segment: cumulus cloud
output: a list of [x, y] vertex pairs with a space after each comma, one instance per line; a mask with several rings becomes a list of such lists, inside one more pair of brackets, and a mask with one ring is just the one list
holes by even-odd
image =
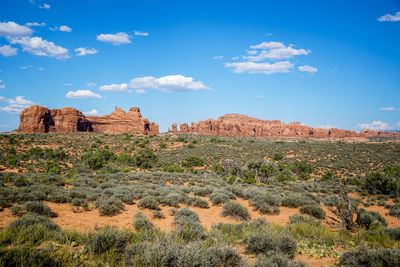
[[6, 87], [5, 83], [1, 80], [0, 81], [0, 89], [4, 89]]
[[98, 51], [94, 48], [87, 48], [81, 47], [79, 48], [78, 48], [74, 50], [76, 54], [76, 56], [80, 56], [93, 55], [98, 53]]
[[41, 9], [45, 9], [48, 10], [52, 7], [48, 4], [46, 3], [41, 4], [43, 5], [39, 5], [40, 10]]
[[17, 48], [15, 48], [9, 45], [2, 45], [4, 46], [0, 46], [0, 55], [7, 57], [9, 57], [13, 56], [17, 54]]
[[123, 83], [119, 84], [115, 84], [105, 85], [100, 86], [99, 90], [100, 89], [102, 91], [119, 92], [127, 92], [129, 90], [128, 85], [129, 84]]
[[398, 13], [397, 11], [394, 15], [392, 14], [386, 14], [382, 16], [381, 15], [378, 19], [378, 21], [383, 22], [400, 22], [400, 10]]
[[120, 45], [127, 44], [131, 43], [129, 35], [123, 32], [118, 32], [120, 33], [112, 34], [100, 34], [96, 36], [96, 38], [98, 41], [110, 43], [114, 45]]
[[298, 69], [302, 72], [306, 72], [312, 74], [316, 73], [317, 71], [318, 73], [318, 69], [314, 67], [307, 65], [302, 65], [304, 66], [299, 66]]
[[71, 29], [70, 27], [65, 25], [62, 25], [58, 27], [58, 30], [62, 32], [71, 32], [72, 31], [72, 27]]
[[[303, 55], [309, 55], [312, 51], [301, 48], [295, 48], [292, 44], [286, 45], [282, 42], [270, 41], [268, 42], [263, 42], [256, 44], [250, 46], [245, 55], [232, 58], [232, 62], [225, 63], [225, 68], [231, 68], [236, 73], [261, 73], [265, 74], [284, 73], [291, 71], [294, 67], [294, 63], [290, 62], [289, 59]], [[311, 73], [317, 72], [316, 68], [306, 65], [299, 68], [300, 71], [305, 71]]]
[[361, 129], [365, 130], [370, 129], [368, 130], [383, 131], [390, 130], [391, 128], [389, 124], [385, 122], [378, 120], [374, 121], [370, 122], [372, 123], [362, 123], [358, 125]]
[[25, 52], [27, 52], [33, 55], [38, 56], [50, 57], [58, 59], [64, 59], [69, 58], [69, 50], [63, 47], [57, 45], [53, 42], [45, 40], [40, 37], [18, 37], [16, 38], [10, 38], [10, 42], [13, 44], [20, 44]]
[[18, 24], [14, 22], [10, 21], [11, 22], [0, 22], [0, 36], [7, 37], [16, 37], [27, 36], [31, 35], [33, 31], [28, 27], [21, 25]]
[[98, 94], [93, 92], [90, 90], [77, 90], [75, 91], [69, 91], [66, 95], [67, 98], [73, 99], [77, 98], [79, 99], [90, 98], [94, 98], [98, 99], [103, 97], [102, 96]]
[[98, 115], [98, 111], [95, 109], [89, 111], [83, 112], [84, 115], [89, 116], [94, 116]]
[[149, 33], [147, 32], [138, 31], [134, 31], [134, 35], [137, 36], [143, 36], [141, 37], [149, 36]]
[[[308, 55], [312, 51], [303, 49], [295, 49], [292, 45], [286, 46], [281, 42], [263, 42], [256, 45], [249, 46], [253, 50], [250, 50], [251, 55], [243, 57], [249, 61], [260, 61], [268, 59], [271, 60], [279, 60], [292, 58], [296, 56], [303, 55]], [[261, 50], [259, 52], [256, 50]]]
[[26, 26], [31, 27], [41, 27], [46, 26], [46, 23], [42, 22], [41, 23], [35, 22], [29, 22], [25, 24]]
[[177, 75], [169, 75], [157, 78], [152, 76], [139, 77], [132, 79], [129, 83], [129, 87], [135, 89], [157, 89], [168, 92], [173, 91], [196, 91], [205, 89], [209, 88], [206, 85], [199, 81], [194, 81], [193, 77], [187, 77], [179, 74]]
[[379, 109], [382, 111], [395, 111], [396, 109], [397, 108], [390, 106], [392, 107], [383, 107]]
[[239, 62], [227, 63], [226, 62], [225, 67], [230, 68], [236, 73], [262, 73], [266, 74], [283, 73], [287, 73], [293, 68], [294, 64], [288, 61], [279, 61], [281, 62], [268, 63], [246, 62]]
[[2, 97], [0, 97], [0, 101], [4, 101], [7, 102], [7, 106], [2, 106], [0, 107], [0, 111], [6, 112], [8, 113], [17, 114], [21, 112], [24, 109], [35, 104], [31, 101], [26, 99], [22, 96], [16, 96], [15, 99], [11, 98], [9, 99]]

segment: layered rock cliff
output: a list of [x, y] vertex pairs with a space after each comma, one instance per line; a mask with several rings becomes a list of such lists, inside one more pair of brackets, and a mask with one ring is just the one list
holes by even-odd
[[61, 133], [76, 132], [81, 132], [85, 131], [92, 132], [117, 133], [148, 134], [158, 134], [159, 130], [157, 124], [149, 121], [148, 119], [142, 117], [139, 108], [132, 108], [127, 112], [117, 107], [114, 112], [109, 115], [103, 116], [93, 116], [87, 117], [80, 111], [76, 109], [68, 107], [60, 109], [48, 109], [48, 108], [35, 105], [25, 109], [20, 114], [20, 122], [19, 131], [26, 133], [42, 133], [57, 132]]
[[215, 119], [210, 119], [193, 123], [190, 125], [186, 123], [181, 124], [178, 131], [176, 124], [173, 124], [170, 131], [174, 133], [191, 133], [204, 135], [221, 136], [246, 137], [276, 137], [321, 138], [346, 138], [369, 137], [381, 136], [386, 137], [395, 136], [400, 137], [400, 134], [396, 133], [376, 131], [367, 130], [359, 133], [349, 130], [343, 130], [334, 128], [328, 129], [310, 127], [297, 122], [286, 124], [278, 120], [262, 120], [239, 114], [227, 114]]

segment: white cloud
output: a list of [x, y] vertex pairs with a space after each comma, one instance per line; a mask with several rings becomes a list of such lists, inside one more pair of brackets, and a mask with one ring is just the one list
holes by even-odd
[[48, 4], [46, 3], [41, 4], [43, 5], [39, 5], [40, 10], [41, 9], [45, 9], [48, 10], [52, 7]]
[[283, 48], [286, 46], [283, 43], [279, 42], [275, 42], [271, 41], [273, 42], [263, 42], [259, 44], [255, 45], [251, 45], [250, 48], [255, 50], [264, 49], [270, 49]]
[[266, 74], [281, 73], [287, 73], [293, 68], [294, 64], [288, 61], [279, 61], [281, 62], [270, 63], [266, 63], [246, 62], [241, 62], [227, 63], [226, 62], [225, 67], [230, 68], [232, 68], [234, 72], [239, 73], [262, 73]]
[[299, 66], [298, 69], [302, 72], [306, 72], [312, 74], [316, 73], [317, 71], [318, 73], [318, 69], [314, 67], [307, 65], [302, 65], [304, 66]]
[[78, 48], [74, 50], [77, 56], [81, 56], [92, 55], [99, 53], [98, 52], [96, 49], [92, 48], [87, 48], [81, 47], [79, 48]]
[[145, 90], [143, 89], [138, 89], [134, 91], [138, 94], [144, 94], [145, 92]]
[[2, 45], [4, 46], [0, 46], [0, 55], [7, 57], [9, 57], [13, 56], [17, 54], [17, 48], [15, 48], [9, 45]]
[[70, 99], [77, 98], [81, 99], [86, 98], [98, 98], [96, 99], [102, 98], [102, 96], [89, 90], [78, 90], [74, 91], [69, 91], [66, 95], [67, 98], [72, 98]]
[[118, 32], [120, 33], [112, 34], [100, 34], [96, 36], [96, 38], [98, 41], [110, 43], [114, 45], [118, 45], [127, 44], [131, 43], [129, 35], [123, 32]]
[[391, 128], [389, 124], [385, 122], [379, 120], [368, 123], [364, 123], [358, 124], [359, 127], [364, 130], [368, 129], [370, 130], [381, 131], [390, 130]]
[[40, 37], [19, 37], [17, 38], [10, 38], [10, 42], [13, 44], [20, 44], [24, 51], [36, 56], [41, 56], [50, 57], [58, 59], [64, 59], [69, 58], [69, 50], [63, 47], [59, 46], [54, 43], [50, 41], [45, 40]]
[[41, 27], [46, 26], [46, 23], [42, 22], [41, 23], [35, 22], [29, 22], [25, 24], [26, 26], [31, 27]]
[[98, 88], [102, 91], [119, 92], [127, 92], [129, 88], [128, 89], [128, 84], [124, 83], [120, 83], [122, 84], [117, 84], [103, 85]]
[[34, 104], [33, 102], [26, 99], [22, 96], [16, 96], [15, 99], [11, 98], [12, 99], [7, 99], [3, 97], [0, 97], [1, 102], [2, 101], [6, 101], [8, 104], [7, 106], [1, 107], [0, 106], [0, 111], [16, 114], [20, 112], [24, 109]]
[[400, 22], [400, 11], [394, 14], [395, 15], [390, 14], [386, 14], [378, 18], [378, 21], [383, 22]]
[[213, 59], [218, 60], [220, 60], [224, 58], [224, 56], [220, 56], [222, 55], [218, 56], [214, 56]]
[[64, 83], [64, 86], [69, 87], [73, 86], [72, 85], [72, 83]]
[[89, 116], [94, 116], [98, 115], [98, 111], [95, 109], [89, 111], [83, 112], [84, 115]]
[[148, 32], [134, 31], [134, 35], [137, 36], [141, 36], [146, 37], [144, 36], [149, 36], [149, 33]]
[[135, 89], [157, 89], [168, 92], [171, 91], [195, 91], [209, 88], [206, 85], [198, 81], [194, 81], [192, 77], [187, 77], [179, 74], [177, 75], [169, 75], [158, 78], [151, 76], [140, 77], [132, 79], [129, 83], [129, 87]]
[[0, 81], [0, 89], [4, 89], [6, 87], [5, 83], [1, 80]]
[[288, 59], [296, 56], [303, 55], [307, 55], [312, 52], [309, 50], [292, 48], [294, 47], [292, 45], [286, 46], [280, 42], [262, 42], [262, 43], [255, 45], [250, 46], [251, 49], [256, 50], [262, 50], [258, 54], [254, 51], [250, 50], [255, 55], [245, 56], [244, 59], [251, 61], [262, 61], [267, 59], [271, 60], [275, 60]]
[[86, 84], [88, 87], [92, 87], [96, 86], [96, 83], [92, 82], [90, 82]]
[[72, 30], [73, 29], [65, 25], [62, 25], [58, 27], [58, 30], [62, 32], [71, 32]]
[[15, 37], [28, 36], [32, 34], [32, 30], [28, 27], [21, 25], [18, 24], [14, 22], [10, 21], [11, 22], [0, 22], [0, 36], [7, 37]]
[[382, 111], [395, 111], [396, 109], [397, 108], [390, 106], [392, 107], [383, 107], [379, 109]]

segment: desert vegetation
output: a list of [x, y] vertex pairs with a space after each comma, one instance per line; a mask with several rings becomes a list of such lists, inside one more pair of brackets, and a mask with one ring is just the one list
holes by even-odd
[[[0, 228], [0, 266], [258, 266], [302, 266], [317, 258], [326, 265], [353, 266], [398, 266], [400, 259], [400, 165], [400, 144], [395, 139], [355, 143], [336, 141], [292, 140], [264, 140], [249, 138], [230, 138], [181, 135], [140, 136], [75, 133], [71, 134], [16, 134], [0, 136]], [[91, 227], [77, 227], [83, 218], [92, 222]]]

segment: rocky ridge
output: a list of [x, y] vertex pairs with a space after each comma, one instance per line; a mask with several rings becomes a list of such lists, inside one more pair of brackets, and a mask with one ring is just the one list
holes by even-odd
[[328, 129], [322, 128], [315, 128], [296, 122], [286, 124], [278, 120], [263, 120], [239, 114], [227, 114], [215, 119], [209, 119], [197, 122], [192, 122], [191, 125], [184, 123], [179, 126], [179, 131], [175, 122], [170, 128], [170, 132], [175, 133], [190, 133], [203, 135], [220, 136], [245, 137], [270, 137], [305, 138], [316, 138], [320, 139], [325, 138], [354, 138], [377, 137], [400, 137], [400, 133], [381, 131], [365, 130], [361, 132], [357, 132], [350, 130], [345, 130], [333, 128]]
[[80, 132], [92, 132], [115, 133], [148, 134], [156, 135], [160, 132], [157, 124], [142, 117], [139, 108], [133, 107], [127, 112], [120, 108], [116, 108], [110, 115], [102, 116], [86, 116], [80, 111], [74, 108], [68, 107], [60, 109], [49, 109], [45, 107], [34, 105], [23, 110], [20, 114], [20, 125], [18, 131], [25, 133], [48, 133], [55, 132], [59, 133]]

